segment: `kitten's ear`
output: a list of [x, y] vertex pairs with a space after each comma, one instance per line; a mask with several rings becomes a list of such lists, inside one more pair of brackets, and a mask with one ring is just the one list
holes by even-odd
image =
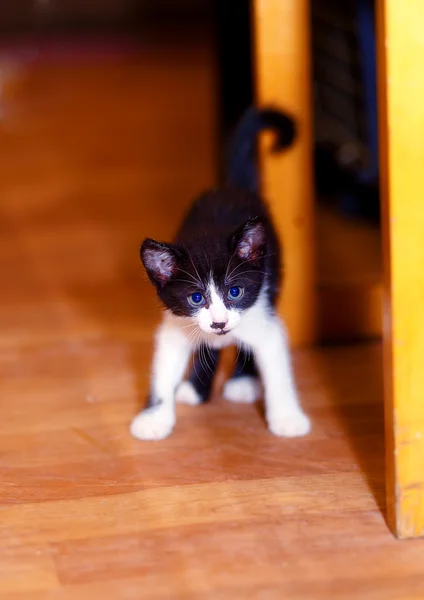
[[177, 267], [177, 259], [175, 250], [165, 243], [161, 243], [151, 239], [146, 239], [142, 244], [140, 250], [140, 257], [149, 277], [153, 283], [162, 286], [166, 284], [176, 271]]
[[254, 262], [263, 256], [266, 242], [266, 234], [263, 220], [258, 217], [256, 217], [249, 220], [236, 234], [235, 238], [237, 255], [240, 259]]

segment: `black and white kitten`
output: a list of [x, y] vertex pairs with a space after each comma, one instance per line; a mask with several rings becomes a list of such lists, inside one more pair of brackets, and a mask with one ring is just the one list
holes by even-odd
[[[261, 394], [258, 373], [262, 381], [268, 427], [274, 435], [290, 437], [306, 435], [310, 429], [310, 422], [300, 406], [292, 374], [287, 337], [283, 326], [275, 311], [276, 298], [280, 283], [281, 266], [278, 240], [267, 209], [257, 194], [256, 170], [254, 163], [256, 135], [263, 129], [272, 129], [278, 134], [274, 149], [278, 150], [291, 145], [295, 135], [294, 123], [288, 116], [271, 109], [261, 110], [251, 109], [244, 116], [235, 132], [228, 170], [228, 183], [221, 189], [205, 193], [193, 203], [172, 244], [147, 239], [143, 242], [140, 253], [142, 262], [166, 310], [161, 324], [157, 330], [149, 405], [132, 420], [131, 433], [137, 438], [145, 440], [163, 439], [171, 433], [176, 422], [175, 401], [197, 404], [208, 399], [220, 349], [229, 345], [238, 345], [239, 351], [235, 371], [224, 387], [224, 398], [234, 402], [254, 402]], [[192, 371], [186, 381], [182, 381], [192, 352], [195, 356]]]

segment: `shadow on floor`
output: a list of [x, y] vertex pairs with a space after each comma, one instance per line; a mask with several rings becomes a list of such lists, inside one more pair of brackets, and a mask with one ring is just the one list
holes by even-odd
[[317, 376], [322, 378], [322, 384], [328, 397], [328, 404], [334, 416], [333, 420], [324, 424], [327, 436], [341, 436], [346, 437], [362, 473], [381, 513], [385, 516], [385, 467], [384, 444], [384, 417], [381, 346], [376, 342], [367, 344], [363, 343], [346, 346], [329, 346], [317, 356], [316, 362]]

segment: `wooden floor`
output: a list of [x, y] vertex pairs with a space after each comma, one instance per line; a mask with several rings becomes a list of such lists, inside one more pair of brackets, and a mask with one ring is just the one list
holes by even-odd
[[214, 106], [212, 58], [208, 44], [187, 41], [183, 44], [143, 44], [137, 57], [93, 63], [42, 61], [20, 74], [8, 87], [0, 133], [1, 230], [0, 359], [2, 429], [0, 435], [0, 596], [2, 600], [206, 599], [408, 599], [424, 597], [423, 542], [399, 543], [392, 538], [384, 521], [383, 418], [381, 396], [380, 348], [377, 344], [296, 352], [295, 368], [305, 406], [313, 418], [313, 433], [306, 439], [284, 441], [268, 434], [258, 407], [227, 404], [217, 395], [208, 406], [178, 408], [178, 424], [172, 437], [160, 443], [142, 443], [129, 437], [128, 424], [146, 398], [154, 323], [160, 318], [157, 303], [139, 265], [138, 246], [144, 235], [168, 237], [192, 194], [211, 183], [214, 176]]

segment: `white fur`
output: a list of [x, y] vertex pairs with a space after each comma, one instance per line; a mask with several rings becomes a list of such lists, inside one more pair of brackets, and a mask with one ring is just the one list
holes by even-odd
[[210, 302], [209, 313], [213, 322], [228, 322], [228, 315], [229, 311], [225, 305], [222, 296], [218, 292], [214, 283], [211, 278], [208, 288], [210, 298]]
[[194, 387], [191, 382], [187, 381], [183, 381], [179, 386], [176, 393], [176, 402], [191, 405], [193, 406], [201, 404], [201, 397], [196, 391]]
[[293, 437], [306, 435], [310, 430], [310, 421], [302, 410], [297, 395], [292, 370], [287, 336], [282, 323], [278, 317], [269, 312], [264, 294], [261, 294], [256, 303], [246, 311], [246, 319], [236, 333], [238, 339], [248, 345], [253, 351], [264, 389], [264, 397], [266, 412], [266, 417], [270, 431], [278, 436]]
[[261, 397], [261, 389], [259, 381], [256, 377], [248, 376], [241, 376], [227, 381], [224, 386], [223, 395], [225, 399], [235, 403], [253, 403]]
[[[254, 305], [242, 313], [232, 309], [227, 310], [215, 289], [216, 296], [209, 309], [201, 309], [194, 318], [193, 328], [188, 326], [188, 319], [174, 316], [167, 312], [157, 334], [152, 377], [152, 396], [162, 403], [140, 413], [132, 422], [131, 431], [134, 436], [141, 439], [162, 439], [171, 433], [175, 423], [175, 391], [181, 382], [191, 350], [195, 350], [201, 342], [206, 343], [215, 348], [220, 348], [237, 343], [243, 343], [252, 349], [261, 377], [263, 387], [267, 421], [270, 431], [278, 436], [293, 437], [306, 435], [310, 430], [310, 422], [300, 406], [293, 378], [287, 336], [284, 328], [278, 317], [270, 313], [265, 294], [261, 294]], [[212, 314], [227, 322], [228, 334], [218, 336], [209, 326], [213, 322]], [[245, 393], [236, 393], [235, 388], [228, 382], [226, 395], [228, 399], [253, 398]], [[197, 324], [198, 328], [197, 334], [194, 330]]]
[[231, 331], [240, 324], [241, 317], [240, 312], [235, 308], [228, 309], [225, 304], [222, 297], [216, 289], [216, 287], [212, 279], [211, 279], [207, 287], [207, 292], [210, 302], [208, 308], [202, 307], [197, 313], [195, 318], [201, 330], [206, 333], [210, 333], [215, 337], [217, 337], [216, 330], [210, 326], [214, 323], [226, 323], [225, 331]]
[[145, 440], [160, 440], [169, 436], [172, 431], [175, 424], [175, 418], [174, 411], [169, 409], [165, 410], [160, 406], [154, 406], [141, 411], [132, 421], [130, 427], [130, 431], [134, 438]]
[[134, 437], [145, 440], [163, 439], [171, 433], [175, 423], [175, 391], [182, 379], [190, 354], [190, 345], [185, 332], [178, 320], [170, 318], [166, 313], [165, 317], [156, 334], [156, 344], [152, 371], [151, 392], [152, 400], [158, 404], [144, 410], [135, 417], [131, 425], [131, 432]]

